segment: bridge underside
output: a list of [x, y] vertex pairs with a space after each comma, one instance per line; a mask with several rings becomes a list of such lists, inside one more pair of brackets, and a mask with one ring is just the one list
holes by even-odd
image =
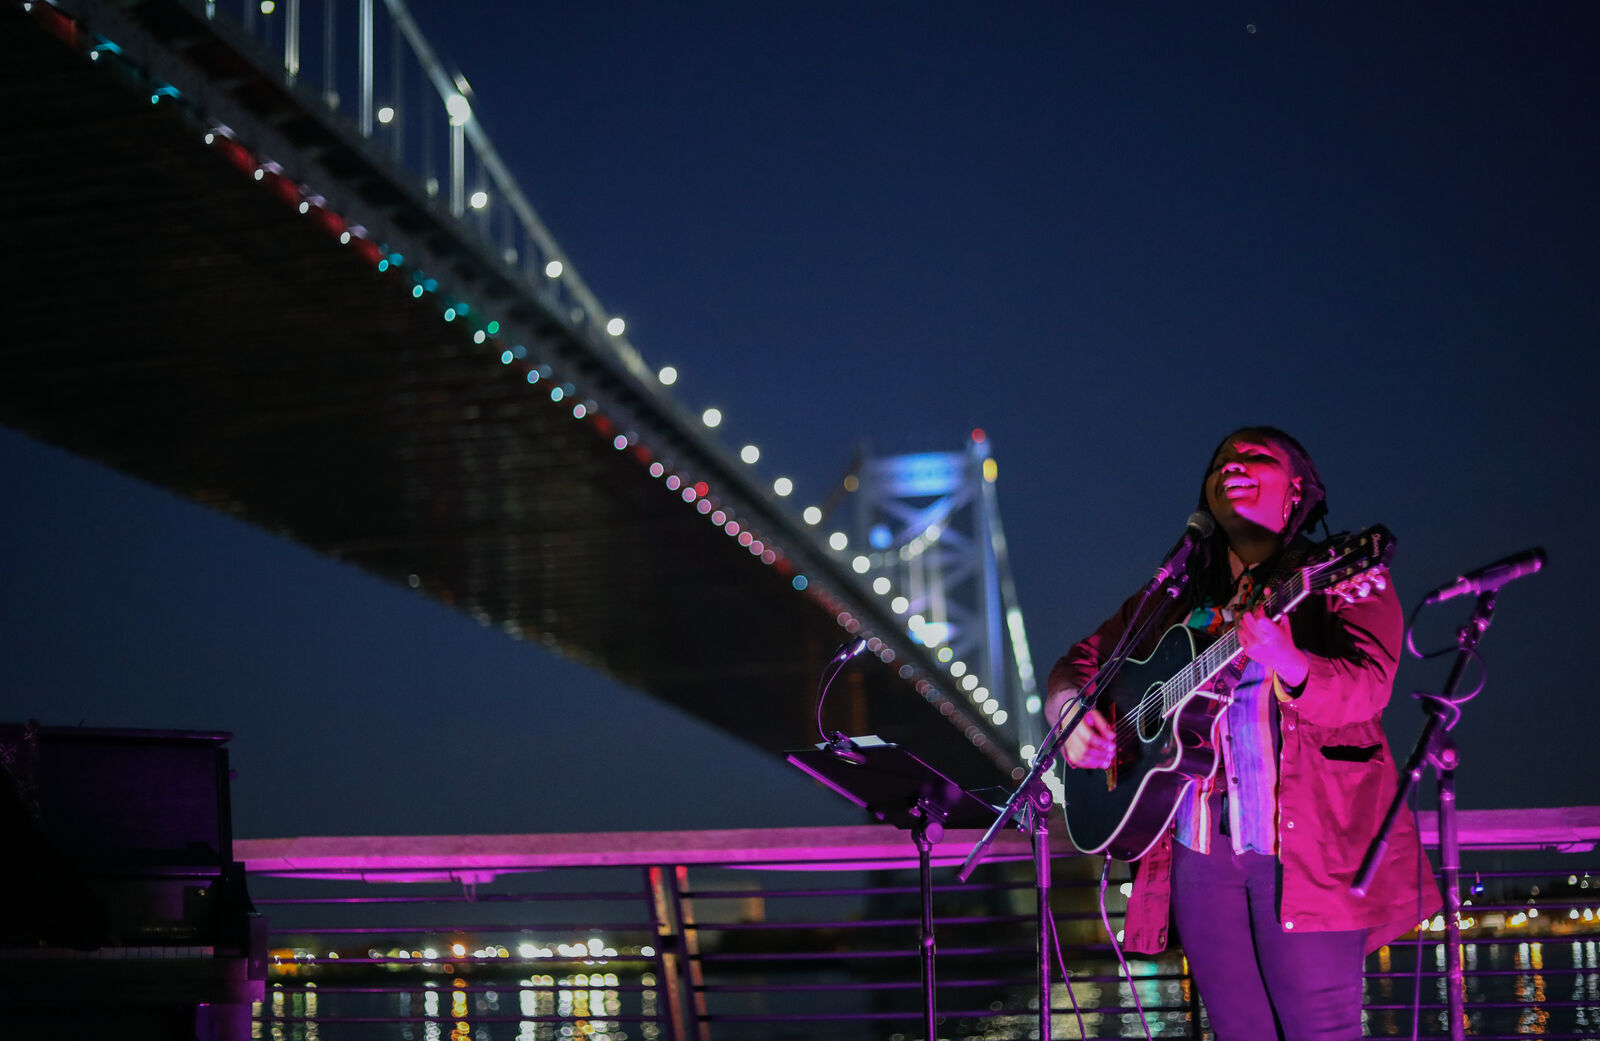
[[[543, 643], [775, 752], [814, 740], [813, 701], [817, 672], [844, 636], [828, 604], [793, 591], [789, 577], [747, 553], [611, 443], [615, 432], [528, 386], [522, 370], [500, 365], [500, 345], [476, 345], [464, 323], [442, 323], [438, 303], [412, 298], [410, 279], [376, 267], [228, 162], [186, 120], [102, 63], [91, 63], [7, 4], [0, 11], [0, 82], [5, 89], [0, 164], [0, 280], [12, 302], [0, 351], [0, 422], [286, 536], [388, 580], [404, 583], [533, 643]], [[992, 784], [1002, 776], [994, 761], [889, 667], [866, 655], [830, 696], [830, 727], [902, 738], [960, 781]], [[562, 350], [573, 350], [566, 327], [525, 310], [526, 322]]]

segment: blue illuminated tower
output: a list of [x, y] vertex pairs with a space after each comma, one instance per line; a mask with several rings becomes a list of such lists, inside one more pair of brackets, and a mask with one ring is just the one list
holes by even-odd
[[863, 452], [858, 467], [856, 545], [867, 545], [865, 575], [877, 593], [890, 597], [892, 610], [905, 621], [911, 637], [927, 647], [948, 673], [949, 687], [962, 691], [972, 708], [1026, 752], [1040, 739], [1038, 692], [1021, 613], [1016, 598], [996, 496], [997, 466], [984, 431], [976, 429], [963, 450], [874, 457]]

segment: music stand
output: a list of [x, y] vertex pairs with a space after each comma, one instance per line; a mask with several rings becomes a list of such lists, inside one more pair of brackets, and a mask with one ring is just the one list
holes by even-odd
[[941, 839], [946, 826], [969, 828], [986, 826], [996, 809], [906, 750], [872, 735], [848, 739], [840, 735], [832, 741], [787, 754], [788, 761], [843, 797], [867, 810], [877, 819], [911, 832], [918, 851], [922, 923], [919, 948], [927, 1041], [937, 1041], [934, 963], [935, 947], [932, 908], [931, 848]]

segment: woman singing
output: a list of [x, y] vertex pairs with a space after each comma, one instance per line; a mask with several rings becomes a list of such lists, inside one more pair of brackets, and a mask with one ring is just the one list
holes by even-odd
[[[1326, 514], [1325, 491], [1314, 464], [1297, 440], [1271, 427], [1249, 427], [1226, 436], [1209, 459], [1199, 499], [1217, 525], [1190, 557], [1186, 590], [1135, 656], [1146, 655], [1166, 627], [1179, 624], [1213, 635], [1235, 627], [1243, 655], [1220, 679], [1232, 695], [1215, 728], [1217, 768], [1182, 794], [1170, 825], [1137, 864], [1124, 932], [1127, 949], [1153, 954], [1167, 947], [1169, 920], [1174, 923], [1218, 1040], [1353, 1041], [1361, 1036], [1361, 974], [1365, 954], [1413, 927], [1441, 903], [1409, 812], [1401, 815], [1369, 893], [1358, 899], [1348, 889], [1395, 792], [1398, 778], [1380, 720], [1391, 693], [1403, 628], [1401, 608], [1391, 587], [1351, 603], [1332, 595], [1314, 595], [1281, 621], [1269, 619], [1260, 602], [1278, 576], [1313, 549], [1308, 530]], [[1137, 597], [1058, 661], [1049, 675], [1046, 713], [1054, 721], [1132, 623]], [[1099, 769], [1111, 766], [1116, 748], [1113, 726], [1097, 708], [1070, 736], [1063, 750], [1071, 768]]]

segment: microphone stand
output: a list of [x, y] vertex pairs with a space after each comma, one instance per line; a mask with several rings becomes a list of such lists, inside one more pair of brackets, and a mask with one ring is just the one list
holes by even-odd
[[[1097, 703], [1101, 691], [1108, 687], [1161, 612], [1152, 612], [1128, 631], [1078, 696], [1073, 713], [1063, 713], [1046, 734], [1028, 772], [971, 851], [957, 875], [960, 881], [967, 882], [1001, 830], [1014, 820], [1031, 838], [1035, 874], [1039, 1039], [1051, 1039], [1051, 989], [1050, 952], [1054, 946], [1054, 923], [1049, 904], [1051, 874], [1048, 818], [1054, 799], [1043, 778], [1053, 769], [1065, 741]], [[1137, 620], [1159, 589], [1173, 599], [1179, 598], [1189, 579], [1185, 566], [1195, 542], [1187, 537], [1174, 550], [1147, 585], [1133, 616]]]
[[[1477, 645], [1492, 622], [1496, 593], [1493, 589], [1479, 595], [1471, 620], [1457, 632], [1458, 654], [1440, 694], [1419, 693], [1428, 720], [1402, 772], [1401, 784], [1350, 888], [1353, 894], [1364, 897], [1388, 847], [1388, 836], [1399, 814], [1422, 775], [1425, 765], [1434, 767], [1438, 794], [1438, 826], [1444, 905], [1448, 1015], [1451, 1041], [1464, 1041], [1464, 978], [1460, 945], [1459, 847], [1454, 773], [1460, 761], [1456, 747], [1447, 734], [1461, 718], [1460, 703], [1453, 699], [1468, 661], [1474, 657]], [[1420, 962], [1422, 951], [1420, 932], [1416, 956]]]

